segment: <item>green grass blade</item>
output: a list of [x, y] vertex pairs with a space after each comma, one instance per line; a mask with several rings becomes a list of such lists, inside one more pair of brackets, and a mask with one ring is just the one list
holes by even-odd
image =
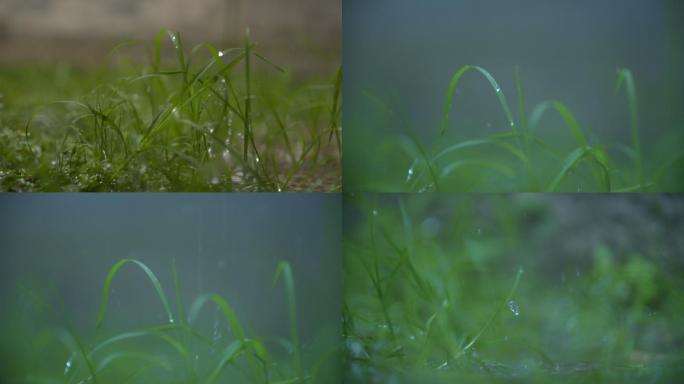
[[110, 270], [105, 281], [100, 301], [100, 306], [96, 324], [96, 329], [100, 329], [105, 319], [110, 292], [111, 285], [116, 274], [123, 265], [127, 263], [133, 263], [143, 270], [152, 283], [163, 305], [168, 317], [169, 322], [173, 323], [174, 321], [173, 315], [170, 309], [167, 298], [157, 277], [144, 263], [134, 259], [122, 259], [113, 266]]
[[221, 353], [221, 357], [218, 363], [206, 380], [206, 384], [211, 384], [215, 382], [225, 367], [231, 362], [237, 358], [244, 349], [244, 345], [243, 341], [239, 340], [235, 340], [224, 349]]
[[624, 82], [627, 96], [630, 115], [630, 120], [632, 143], [635, 153], [635, 163], [639, 184], [645, 186], [643, 170], [642, 158], [638, 120], [636, 85], [632, 73], [629, 69], [624, 68], [618, 70], [618, 77], [615, 90], [616, 94], [620, 91], [622, 83]]
[[523, 269], [519, 268], [517, 273], [512, 287], [508, 294], [501, 304], [494, 313], [480, 330], [470, 342], [464, 346], [457, 357], [457, 358], [463, 356], [467, 350], [474, 346], [479, 339], [491, 325], [514, 295], [520, 282], [523, 273]]
[[538, 104], [535, 107], [530, 118], [529, 127], [530, 133], [533, 133], [537, 127], [544, 113], [549, 110], [555, 110], [559, 114], [578, 144], [584, 149], [586, 149], [588, 145], [584, 135], [573, 115], [565, 105], [557, 101], [545, 101]]
[[468, 70], [476, 70], [486, 78], [496, 93], [501, 106], [513, 132], [516, 132], [516, 128], [509, 106], [503, 93], [500, 87], [492, 75], [487, 71], [481, 67], [470, 65], [465, 65], [453, 76], [450, 82], [447, 93], [442, 120], [441, 135], [443, 135], [447, 128], [449, 116], [453, 99], [453, 95], [460, 79]]
[[273, 281], [273, 285], [274, 287], [282, 273], [288, 301], [291, 342], [293, 346], [293, 365], [301, 382], [303, 379], [303, 373], [301, 357], [300, 345], [298, 327], [296, 308], [296, 300], [295, 285], [292, 270], [290, 264], [285, 261], [281, 261], [277, 266]]

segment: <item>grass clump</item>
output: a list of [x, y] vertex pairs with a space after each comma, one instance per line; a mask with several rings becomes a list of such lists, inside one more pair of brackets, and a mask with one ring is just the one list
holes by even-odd
[[[378, 161], [385, 173], [364, 185], [350, 185], [350, 189], [421, 192], [430, 191], [473, 191], [614, 192], [684, 190], [680, 177], [682, 173], [682, 152], [677, 149], [661, 151], [651, 147], [651, 156], [644, 156], [639, 125], [636, 81], [630, 69], [618, 69], [615, 94], [619, 96], [624, 84], [630, 128], [625, 131], [629, 143], [603, 142], [578, 119], [565, 104], [557, 100], [540, 101], [530, 111], [526, 107], [521, 76], [517, 66], [515, 73], [515, 89], [517, 98], [518, 114], [514, 116], [509, 99], [492, 74], [482, 67], [467, 64], [456, 71], [448, 85], [438, 134], [434, 134], [431, 145], [424, 145], [425, 137], [431, 138], [429, 132], [416, 136], [407, 124], [408, 117], [397, 113], [374, 98], [367, 105], [372, 114], [379, 116], [379, 124], [397, 125], [400, 133], [376, 148], [378, 153], [386, 153], [387, 162]], [[475, 138], [464, 138], [449, 118], [458, 112], [459, 98], [458, 91], [462, 78], [472, 73], [483, 77], [496, 96], [507, 127], [497, 133]], [[551, 130], [552, 114], [559, 116], [567, 134]], [[682, 141], [682, 135], [674, 131], [666, 134], [672, 139]], [[397, 168], [397, 164], [405, 164], [403, 170]], [[569, 140], [558, 140], [565, 135]]]
[[[160, 281], [152, 270], [143, 262], [132, 259], [122, 259], [110, 269], [103, 286], [94, 333], [84, 330], [77, 332], [72, 326], [53, 326], [28, 333], [2, 335], [7, 347], [19, 337], [23, 345], [12, 354], [2, 358], [12, 364], [5, 366], [0, 376], [3, 382], [60, 383], [142, 383], [156, 382], [177, 383], [215, 383], [230, 382], [279, 384], [329, 381], [330, 372], [324, 372], [335, 354], [336, 346], [327, 345], [328, 350], [302, 353], [297, 328], [294, 275], [288, 262], [279, 262], [274, 278], [274, 286], [281, 275], [284, 282], [290, 316], [291, 340], [282, 340], [272, 336], [265, 337], [253, 336], [231, 305], [217, 293], [205, 293], [197, 296], [186, 312], [181, 296], [181, 288], [174, 262], [173, 267], [176, 307], [172, 308]], [[151, 283], [162, 305], [160, 309], [167, 320], [153, 326], [113, 334], [107, 331], [107, 315], [112, 287], [116, 285], [115, 279], [128, 264], [142, 270]], [[219, 337], [208, 335], [201, 321], [209, 306], [215, 307], [217, 315], [214, 326], [214, 334], [220, 328], [226, 328], [230, 337]]]
[[[241, 46], [221, 50], [208, 43], [186, 47], [179, 32], [163, 29], [147, 49], [149, 60], [146, 65], [131, 64], [127, 67], [86, 74], [62, 66], [2, 70], [0, 78], [7, 78], [8, 89], [3, 89], [3, 112], [0, 121], [0, 190], [92, 191], [181, 190], [235, 191], [338, 190], [340, 183], [340, 79], [292, 81], [292, 75], [260, 54], [248, 31]], [[31, 94], [44, 92], [26, 85], [47, 88], [58, 82], [64, 90], [47, 98]], [[122, 53], [138, 42], [125, 42], [114, 48], [109, 56], [133, 62]], [[87, 85], [95, 85], [89, 92], [79, 93]], [[28, 79], [32, 76], [45, 79], [43, 83]], [[173, 59], [166, 59], [170, 47]]]
[[[616, 231], [638, 234], [645, 223], [620, 224], [618, 228], [599, 227], [586, 209], [612, 205], [610, 199], [575, 198], [559, 199], [534, 199], [527, 196], [450, 196], [435, 194], [397, 196], [364, 194], [348, 197], [350, 219], [345, 230], [344, 259], [344, 324], [347, 383], [500, 383], [516, 382], [533, 383], [562, 382], [582, 383], [670, 381], [680, 375], [684, 352], [679, 324], [684, 306], [682, 264], [673, 265], [666, 255], [678, 255], [677, 247], [666, 251], [658, 242], [659, 235], [650, 234], [646, 243], [637, 241], [626, 246], [610, 246]], [[570, 216], [557, 214], [571, 199], [583, 225], [592, 229], [575, 229], [575, 233], [592, 233], [598, 241], [572, 236], [557, 228], [567, 225]], [[668, 232], [669, 221], [663, 219], [649, 224]], [[639, 207], [642, 202], [636, 197], [628, 205]], [[643, 204], [657, 207], [657, 202], [649, 201]], [[615, 203], [624, 208], [625, 200]]]

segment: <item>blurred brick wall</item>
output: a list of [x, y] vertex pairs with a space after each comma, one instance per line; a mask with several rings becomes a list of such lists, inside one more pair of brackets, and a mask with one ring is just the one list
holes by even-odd
[[[79, 49], [67, 45], [80, 46], [80, 50], [100, 52], [99, 46], [128, 38], [152, 40], [159, 29], [164, 27], [181, 31], [186, 41], [236, 42], [240, 40], [246, 28], [250, 28], [253, 37], [263, 45], [270, 46], [288, 45], [316, 50], [330, 50], [339, 52], [341, 31], [341, 0], [0, 0], [0, 43], [5, 53], [0, 53], [0, 60], [5, 59], [39, 58], [43, 56], [57, 57], [64, 56], [77, 58]], [[36, 43], [41, 50], [50, 52], [36, 53]], [[24, 49], [28, 45], [35, 49]]]

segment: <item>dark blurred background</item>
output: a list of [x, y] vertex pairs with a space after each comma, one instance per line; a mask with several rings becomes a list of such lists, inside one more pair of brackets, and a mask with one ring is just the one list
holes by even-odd
[[116, 44], [127, 39], [153, 40], [160, 28], [168, 28], [180, 31], [187, 42], [209, 42], [231, 45], [240, 44], [246, 28], [250, 28], [251, 35], [270, 56], [286, 61], [281, 65], [304, 70], [317, 70], [331, 62], [339, 62], [341, 26], [341, 5], [340, 0], [74, 0], [2, 0], [0, 7], [0, 64], [35, 62], [65, 61], [83, 65], [103, 64], [107, 52]]
[[[0, 306], [6, 310], [21, 308], [28, 314], [35, 310], [33, 297], [49, 306], [48, 320], [59, 326], [71, 324], [87, 335], [94, 331], [101, 291], [109, 269], [122, 258], [135, 258], [147, 264], [160, 280], [173, 308], [172, 260], [176, 260], [186, 310], [200, 293], [217, 292], [231, 305], [248, 332], [266, 337], [289, 337], [288, 307], [283, 281], [272, 287], [272, 281], [278, 261], [290, 261], [293, 270], [297, 293], [300, 332], [306, 346], [316, 334], [339, 335], [340, 299], [340, 197], [336, 195], [312, 194], [42, 194], [20, 195], [2, 194], [0, 199]], [[143, 328], [167, 321], [163, 307], [150, 281], [140, 269], [132, 264], [125, 264], [114, 279], [106, 324], [107, 329], [121, 331]], [[224, 338], [226, 326], [213, 306], [208, 304], [200, 316], [209, 335], [216, 320], [220, 322]]]
[[[568, 107], [584, 130], [606, 142], [630, 144], [629, 115], [625, 94], [615, 95], [616, 69], [624, 67], [632, 70], [636, 81], [644, 156], [648, 160], [683, 144], [673, 132], [681, 132], [684, 122], [684, 14], [684, 3], [676, 0], [547, 1], [449, 0], [412, 1], [408, 0], [349, 0], [344, 3], [344, 20], [345, 134], [346, 144], [345, 169], [356, 170], [345, 174], [345, 185], [351, 185], [358, 174], [373, 168], [374, 176], [388, 172], [373, 157], [384, 141], [409, 127], [427, 145], [437, 140], [447, 88], [451, 77], [465, 64], [479, 65], [489, 71], [499, 83], [517, 120], [518, 111], [514, 80], [515, 66], [519, 64], [528, 117], [534, 105], [543, 100], [559, 100]], [[480, 74], [468, 72], [462, 79], [454, 97], [447, 141], [460, 140], [509, 131], [508, 123], [492, 88]], [[571, 143], [573, 139], [559, 118], [551, 113], [542, 120], [542, 139]], [[393, 120], [388, 124], [374, 97], [391, 110]]]

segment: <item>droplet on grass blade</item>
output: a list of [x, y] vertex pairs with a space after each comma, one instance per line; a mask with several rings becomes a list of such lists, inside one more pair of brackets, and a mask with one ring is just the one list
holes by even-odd
[[73, 365], [73, 361], [75, 357], [76, 353], [72, 353], [68, 360], [67, 360], [65, 364], [64, 375], [67, 375], [71, 369]]
[[508, 302], [508, 307], [512, 313], [516, 316], [519, 316], [520, 312], [520, 309], [519, 304], [512, 300]]
[[410, 182], [414, 174], [414, 172], [413, 167], [412, 167], [408, 169], [407, 174], [406, 182]]

